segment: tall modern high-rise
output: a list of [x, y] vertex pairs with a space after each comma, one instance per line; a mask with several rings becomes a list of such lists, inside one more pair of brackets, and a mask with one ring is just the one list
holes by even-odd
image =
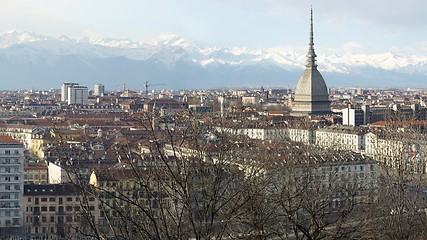
[[19, 142], [8, 136], [0, 136], [0, 237], [3, 237], [3, 233], [10, 231], [11, 232], [17, 232], [22, 226], [23, 220], [22, 218], [23, 214], [22, 203], [24, 175], [24, 146]]
[[84, 86], [80, 86], [78, 85], [76, 86], [72, 86], [68, 88], [68, 105], [87, 105], [88, 103], [88, 88]]
[[291, 114], [295, 116], [316, 115], [323, 115], [331, 113], [330, 104], [328, 91], [324, 80], [317, 68], [316, 58], [317, 56], [314, 50], [313, 23], [313, 10], [311, 9], [310, 38], [309, 49], [307, 55], [307, 60], [306, 67], [296, 86], [294, 100], [292, 104], [292, 110]]
[[93, 95], [98, 96], [103, 96], [104, 94], [105, 88], [103, 84], [100, 84], [98, 83], [94, 85], [94, 91]]
[[73, 86], [77, 86], [79, 84], [77, 83], [63, 83], [62, 87], [61, 88], [61, 101], [63, 102], [67, 102], [68, 100], [68, 89]]

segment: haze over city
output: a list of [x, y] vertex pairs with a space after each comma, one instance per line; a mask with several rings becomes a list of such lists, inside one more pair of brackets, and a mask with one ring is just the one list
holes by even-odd
[[307, 10], [311, 4], [315, 8], [316, 28], [316, 43], [320, 46], [319, 53], [326, 54], [342, 54], [347, 52], [360, 53], [378, 53], [391, 51], [408, 54], [426, 54], [427, 48], [425, 23], [422, 19], [427, 3], [420, 0], [398, 1], [331, 1], [300, 1], [256, 0], [246, 1], [238, 0], [202, 1], [192, 0], [183, 2], [170, 0], [156, 1], [143, 0], [139, 1], [132, 0], [123, 2], [108, 0], [82, 1], [55, 1], [51, 0], [39, 1], [18, 0], [0, 3], [0, 31], [19, 30], [29, 30], [40, 34], [58, 37], [65, 35], [72, 38], [89, 37], [105, 37], [147, 42], [153, 41], [164, 35], [177, 35], [206, 47], [237, 47], [262, 48], [283, 46], [305, 50], [308, 15]]
[[225, 88], [232, 87], [285, 87], [294, 88], [300, 71], [304, 68], [308, 39], [308, 10], [311, 4], [314, 9], [314, 39], [320, 69], [323, 73], [329, 86], [384, 87], [402, 87], [423, 88], [427, 70], [427, 38], [422, 19], [422, 10], [427, 4], [421, 1], [392, 2], [380, 1], [371, 2], [365, 1], [278, 1], [274, 0], [256, 1], [184, 1], [125, 1], [46, 1], [23, 1], [3, 2], [0, 6], [0, 64], [5, 71], [1, 81], [8, 89], [41, 88], [57, 88], [61, 83], [78, 81], [86, 85], [92, 85], [98, 82], [104, 83], [110, 90], [119, 90], [125, 81], [129, 88], [139, 89], [145, 81], [164, 83], [166, 88], [175, 89]]

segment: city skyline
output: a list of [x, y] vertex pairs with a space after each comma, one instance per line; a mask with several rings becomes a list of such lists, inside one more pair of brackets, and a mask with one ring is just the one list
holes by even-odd
[[307, 44], [308, 16], [311, 4], [313, 6], [315, 21], [315, 41], [319, 54], [333, 54], [394, 52], [406, 54], [427, 55], [427, 33], [423, 32], [422, 9], [427, 8], [427, 3], [417, 0], [398, 2], [374, 1], [347, 1], [338, 3], [334, 1], [279, 1], [275, 0], [249, 1], [234, 0], [230, 1], [206, 1], [200, 2], [193, 0], [182, 2], [167, 0], [158, 2], [146, 1], [126, 1], [126, 3], [111, 1], [56, 1], [48, 0], [41, 2], [20, 0], [0, 4], [0, 33], [12, 30], [26, 30], [56, 37], [65, 36], [76, 38], [84, 37], [129, 39], [140, 42], [153, 42], [165, 36], [177, 35], [202, 46], [263, 48], [282, 47], [304, 50]]

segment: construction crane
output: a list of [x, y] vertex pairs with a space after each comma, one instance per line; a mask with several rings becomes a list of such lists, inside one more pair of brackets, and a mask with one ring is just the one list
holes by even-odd
[[162, 83], [160, 84], [148, 84], [148, 81], [146, 81], [145, 85], [143, 85], [145, 88], [145, 98], [148, 99], [148, 88], [154, 86], [166, 85]]

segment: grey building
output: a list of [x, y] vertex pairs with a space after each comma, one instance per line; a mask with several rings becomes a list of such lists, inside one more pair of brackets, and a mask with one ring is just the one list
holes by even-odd
[[311, 9], [310, 41], [309, 44], [309, 48], [307, 56], [307, 61], [306, 68], [303, 73], [298, 82], [295, 91], [295, 95], [294, 100], [292, 104], [292, 110], [291, 114], [296, 116], [313, 115], [324, 115], [330, 113], [330, 103], [329, 99], [328, 90], [324, 80], [317, 68], [316, 58], [317, 56], [314, 51], [313, 22], [313, 12]]
[[16, 237], [20, 235], [23, 221], [22, 220], [22, 197], [23, 193], [24, 171], [23, 167], [24, 163], [24, 146], [19, 142], [8, 136], [0, 136], [0, 212], [0, 238], [7, 237]]

